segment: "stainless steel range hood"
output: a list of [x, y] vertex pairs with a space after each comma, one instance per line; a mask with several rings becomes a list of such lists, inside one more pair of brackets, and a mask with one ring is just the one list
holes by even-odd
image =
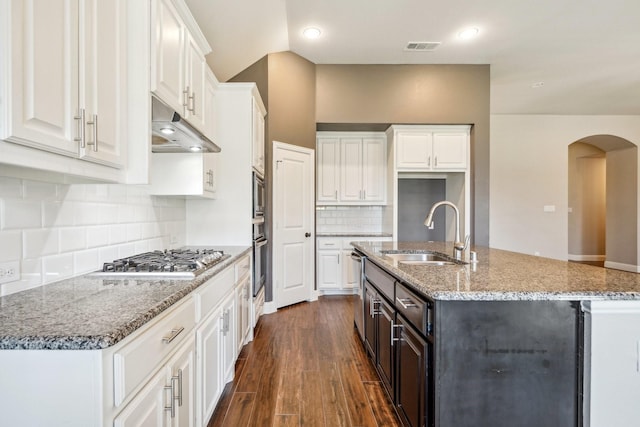
[[158, 153], [197, 152], [220, 152], [221, 148], [186, 121], [176, 112], [154, 96], [152, 96], [152, 152]]

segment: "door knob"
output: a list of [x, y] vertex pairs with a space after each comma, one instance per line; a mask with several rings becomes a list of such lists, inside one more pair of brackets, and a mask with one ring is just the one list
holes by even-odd
[[305, 237], [310, 237], [311, 235], [311, 233], [307, 232], [305, 233]]

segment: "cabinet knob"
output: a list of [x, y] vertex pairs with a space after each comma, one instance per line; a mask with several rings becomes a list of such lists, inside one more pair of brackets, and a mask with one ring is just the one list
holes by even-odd
[[305, 237], [307, 237], [307, 238], [311, 236], [311, 233], [307, 232], [305, 233]]

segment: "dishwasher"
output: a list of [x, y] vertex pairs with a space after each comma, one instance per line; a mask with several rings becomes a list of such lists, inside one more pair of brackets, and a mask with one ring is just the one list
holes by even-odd
[[363, 302], [364, 294], [364, 277], [363, 272], [365, 256], [361, 253], [355, 250], [351, 252], [352, 263], [358, 263], [357, 268], [355, 265], [353, 270], [357, 272], [357, 281], [358, 287], [356, 297], [354, 300], [354, 322], [361, 341], [364, 341], [364, 300]]

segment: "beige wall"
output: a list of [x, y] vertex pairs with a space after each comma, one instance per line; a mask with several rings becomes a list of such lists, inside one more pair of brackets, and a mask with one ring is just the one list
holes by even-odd
[[490, 67], [486, 65], [316, 65], [316, 119], [318, 123], [411, 124], [473, 124], [471, 139], [472, 183], [472, 233], [476, 244], [489, 245], [489, 87]]
[[637, 146], [629, 149], [607, 151], [607, 171], [606, 175], [607, 187], [606, 209], [607, 213], [606, 226], [606, 245], [607, 251], [606, 264], [608, 267], [612, 263], [635, 266], [639, 265], [637, 244], [638, 238], [637, 230], [638, 188], [637, 178], [638, 152]]
[[606, 161], [605, 152], [596, 147], [588, 144], [578, 142], [569, 145], [568, 182], [568, 205], [571, 210], [568, 214], [568, 259], [590, 261], [603, 260], [606, 253], [605, 235], [606, 205]]
[[[491, 115], [491, 168], [490, 172], [491, 186], [490, 190], [491, 228], [490, 243], [492, 247], [532, 254], [536, 252], [543, 256], [566, 260], [568, 244], [568, 223], [567, 219], [568, 197], [568, 145], [590, 135], [613, 135], [623, 138], [636, 145], [640, 144], [640, 116], [563, 116], [541, 115]], [[556, 211], [548, 214], [542, 210], [545, 205], [555, 205]], [[631, 160], [638, 164], [637, 152]]]

